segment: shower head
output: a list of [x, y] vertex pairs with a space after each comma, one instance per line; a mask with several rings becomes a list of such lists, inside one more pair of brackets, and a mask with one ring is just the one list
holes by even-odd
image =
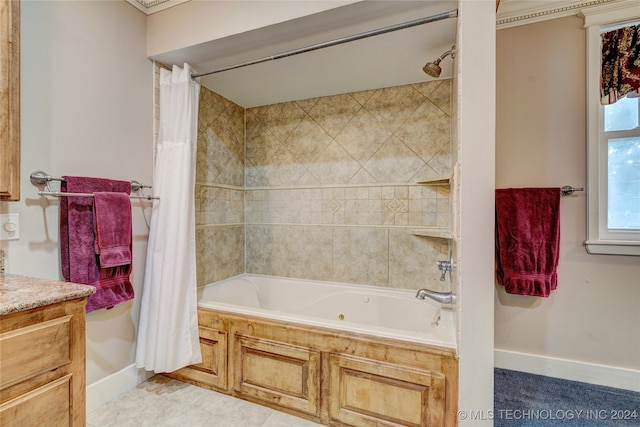
[[442, 71], [442, 70], [440, 66], [439, 67], [440, 59], [438, 59], [434, 62], [429, 62], [424, 65], [423, 70], [426, 74], [430, 76], [435, 78], [439, 77]]
[[444, 58], [450, 54], [453, 59], [455, 56], [455, 46], [452, 46], [452, 48], [443, 54], [437, 59], [433, 62], [428, 62], [424, 65], [423, 70], [426, 74], [430, 76], [435, 78], [439, 77], [442, 71], [441, 67], [439, 65]]

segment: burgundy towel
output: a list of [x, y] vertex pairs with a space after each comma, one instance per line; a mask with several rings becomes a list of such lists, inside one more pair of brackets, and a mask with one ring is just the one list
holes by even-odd
[[[97, 288], [96, 294], [89, 296], [86, 311], [90, 312], [99, 309], [112, 307], [117, 304], [133, 299], [134, 293], [130, 280], [131, 263], [114, 267], [107, 267], [101, 268], [99, 256], [95, 252], [95, 234], [93, 209], [94, 197], [61, 197], [60, 204], [60, 232], [61, 264], [63, 277], [67, 281], [92, 285]], [[126, 181], [117, 181], [98, 178], [74, 177], [64, 176], [60, 191], [81, 193], [112, 192], [130, 193], [130, 183]]]
[[496, 189], [496, 270], [498, 283], [504, 286], [506, 292], [513, 294], [546, 297], [557, 287], [557, 276], [556, 269], [558, 264], [560, 233], [560, 188], [524, 188], [520, 189]]
[[99, 264], [101, 268], [112, 267], [131, 264], [132, 222], [130, 198], [126, 193], [110, 192], [95, 192], [94, 197], [94, 211], [95, 253], [99, 255]]

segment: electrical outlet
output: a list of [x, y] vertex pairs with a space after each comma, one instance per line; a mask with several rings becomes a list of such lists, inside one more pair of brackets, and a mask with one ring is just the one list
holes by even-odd
[[0, 214], [0, 240], [15, 240], [19, 239], [19, 213], [10, 213], [8, 214]]

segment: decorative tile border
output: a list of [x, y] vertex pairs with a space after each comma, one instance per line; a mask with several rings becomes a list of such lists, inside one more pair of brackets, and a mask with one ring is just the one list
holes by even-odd
[[247, 224], [297, 224], [320, 225], [383, 226], [432, 227], [448, 227], [450, 222], [449, 186], [432, 186], [412, 184], [384, 186], [336, 187], [329, 188], [277, 189], [245, 190], [245, 208]]

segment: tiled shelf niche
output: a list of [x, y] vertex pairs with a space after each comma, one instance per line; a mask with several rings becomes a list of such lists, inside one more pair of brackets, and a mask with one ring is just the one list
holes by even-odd
[[[421, 227], [419, 228], [412, 229], [411, 233], [416, 236], [434, 238], [444, 239], [449, 240], [454, 239], [450, 228], [438, 227]], [[440, 176], [442, 177], [437, 177], [427, 180], [418, 182], [417, 184], [424, 185], [445, 185], [450, 186], [453, 179], [449, 176]]]

